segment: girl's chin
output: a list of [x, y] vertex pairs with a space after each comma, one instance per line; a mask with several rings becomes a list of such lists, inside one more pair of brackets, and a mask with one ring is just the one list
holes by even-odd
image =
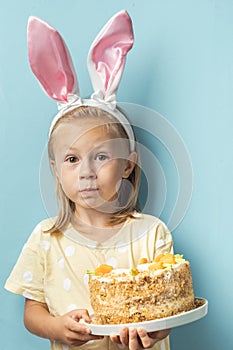
[[91, 198], [86, 198], [82, 200], [82, 203], [78, 202], [77, 204], [76, 202], [76, 209], [80, 208], [87, 209], [91, 209], [97, 211], [101, 213], [112, 214], [116, 212], [119, 208], [118, 201], [116, 200], [98, 200]]

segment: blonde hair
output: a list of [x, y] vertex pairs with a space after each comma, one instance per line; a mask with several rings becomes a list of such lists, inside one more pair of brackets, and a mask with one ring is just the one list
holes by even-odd
[[[122, 124], [113, 116], [109, 113], [97, 107], [87, 106], [81, 106], [64, 114], [55, 124], [51, 132], [48, 144], [48, 153], [50, 161], [54, 161], [54, 141], [56, 137], [56, 131], [59, 126], [64, 123], [70, 123], [79, 119], [95, 118], [97, 125], [101, 125], [105, 127], [107, 132], [111, 132], [116, 137], [128, 139], [127, 134]], [[138, 195], [140, 179], [140, 167], [138, 164], [139, 160], [137, 160], [133, 170], [127, 179], [130, 183], [133, 189], [132, 193], [127, 201], [126, 205], [121, 207], [118, 211], [113, 213], [109, 220], [109, 225], [113, 225], [122, 223], [128, 218], [134, 218], [133, 214], [137, 211], [140, 212], [140, 208], [138, 199]], [[57, 199], [58, 199], [60, 209], [54, 225], [46, 232], [51, 233], [60, 233], [68, 227], [72, 220], [75, 210], [75, 203], [70, 200], [65, 194], [58, 178], [54, 172], [55, 183]], [[120, 192], [125, 192], [124, 190], [120, 190]]]

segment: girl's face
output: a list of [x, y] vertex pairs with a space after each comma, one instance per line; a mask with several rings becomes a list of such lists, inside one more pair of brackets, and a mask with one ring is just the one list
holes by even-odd
[[53, 163], [54, 168], [64, 192], [69, 199], [75, 203], [77, 211], [81, 208], [93, 208], [97, 210], [111, 210], [109, 204], [114, 202], [117, 197], [117, 191], [123, 178], [128, 178], [133, 169], [136, 156], [134, 152], [130, 154], [127, 140], [123, 138], [115, 138], [104, 127], [88, 120], [89, 121], [82, 121], [62, 124], [57, 128], [53, 147], [55, 159]]

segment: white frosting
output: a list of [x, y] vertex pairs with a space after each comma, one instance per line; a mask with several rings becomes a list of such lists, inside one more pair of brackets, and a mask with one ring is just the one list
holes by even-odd
[[[149, 270], [149, 266], [153, 264], [154, 263], [147, 263], [145, 264], [141, 264], [137, 266], [138, 271], [147, 271]], [[180, 267], [185, 263], [189, 263], [186, 261], [182, 263], [171, 264], [172, 268], [172, 269], [177, 270], [181, 268]], [[158, 273], [164, 272], [164, 271], [169, 269], [170, 270], [171, 268], [169, 267], [166, 268], [153, 271], [155, 272], [159, 272]]]
[[[140, 276], [136, 274], [134, 277], [131, 273], [131, 269], [126, 269], [123, 268], [119, 269], [114, 269], [111, 271], [111, 275], [105, 276], [100, 276], [92, 275], [92, 279], [97, 279], [101, 282], [106, 282], [106, 283], [110, 282], [112, 278], [116, 279], [120, 281], [123, 281], [130, 278], [137, 280], [141, 277]], [[178, 270], [185, 264], [189, 264], [188, 260], [183, 262], [170, 265], [173, 267], [168, 267], [163, 269], [155, 270], [150, 270], [150, 274], [153, 276], [157, 276], [161, 274], [166, 273], [166, 277], [170, 279], [171, 271], [174, 270]], [[145, 264], [141, 264], [137, 266], [138, 271], [141, 272], [145, 271], [149, 271], [149, 266], [153, 264], [151, 263], [147, 263]]]
[[[127, 277], [132, 275], [128, 272], [131, 270], [127, 269], [123, 269], [123, 268], [121, 269], [113, 269], [111, 272], [111, 276], [106, 276], [108, 277], [103, 276], [99, 276], [93, 275], [92, 276], [93, 279], [97, 279], [102, 282], [108, 282], [112, 279], [110, 278], [116, 278], [120, 280], [123, 280]], [[122, 276], [122, 274], [124, 274], [127, 276]], [[114, 275], [116, 276], [113, 276]]]

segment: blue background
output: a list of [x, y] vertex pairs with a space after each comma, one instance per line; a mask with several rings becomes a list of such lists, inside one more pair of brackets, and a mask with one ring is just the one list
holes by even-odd
[[[141, 104], [157, 111], [170, 122], [181, 136], [189, 152], [194, 176], [192, 201], [183, 220], [173, 233], [176, 252], [182, 252], [191, 261], [195, 294], [209, 299], [209, 314], [200, 321], [172, 330], [171, 340], [172, 350], [206, 350], [233, 349], [232, 328], [233, 293], [232, 262], [233, 233], [231, 219], [233, 211], [233, 154], [232, 150], [233, 106], [233, 0], [173, 0], [119, 1], [39, 0], [15, 1], [2, 2], [0, 16], [0, 88], [1, 110], [0, 125], [1, 159], [1, 244], [0, 248], [1, 298], [0, 326], [1, 332], [1, 349], [12, 350], [19, 344], [22, 350], [36, 349], [40, 350], [48, 348], [48, 342], [29, 334], [23, 327], [23, 298], [9, 293], [2, 288], [27, 237], [35, 225], [47, 215], [40, 196], [39, 177], [40, 160], [46, 143], [50, 118], [56, 111], [55, 103], [45, 96], [29, 68], [27, 56], [26, 28], [29, 14], [39, 16], [58, 29], [68, 44], [78, 73], [82, 96], [89, 95], [92, 90], [85, 63], [89, 45], [103, 25], [115, 12], [125, 8], [133, 19], [135, 34], [135, 45], [129, 56], [118, 95], [118, 100]], [[168, 186], [172, 187], [172, 178], [169, 174], [169, 162], [164, 162], [164, 171], [168, 178]], [[166, 206], [170, 206], [169, 193]], [[163, 164], [163, 152], [159, 152]], [[166, 210], [162, 218], [166, 221]]]

